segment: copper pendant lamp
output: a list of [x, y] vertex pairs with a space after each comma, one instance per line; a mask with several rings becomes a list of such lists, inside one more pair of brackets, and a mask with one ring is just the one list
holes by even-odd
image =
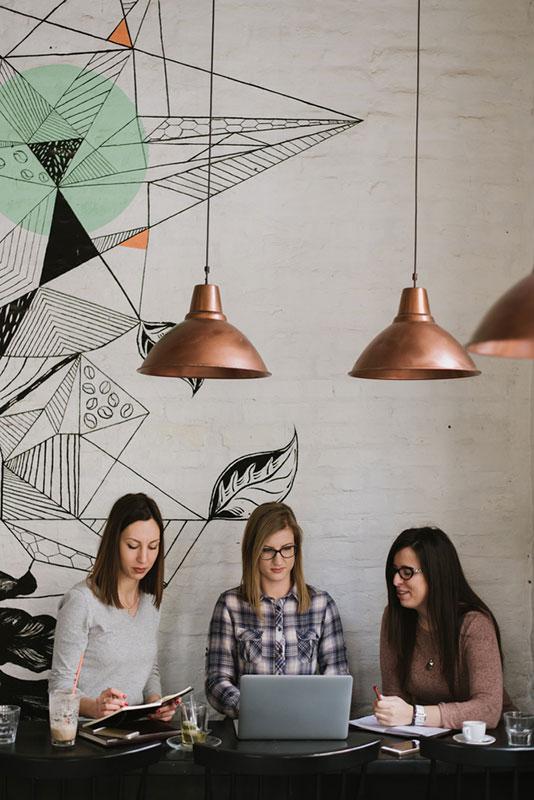
[[213, 109], [214, 47], [215, 35], [215, 0], [212, 0], [211, 33], [209, 121], [207, 171], [205, 282], [194, 287], [190, 309], [183, 322], [176, 325], [154, 345], [138, 370], [142, 374], [167, 377], [207, 379], [238, 379], [267, 377], [271, 374], [250, 341], [236, 328], [229, 323], [222, 311], [221, 297], [218, 286], [208, 283], [210, 218]]
[[491, 307], [482, 320], [472, 337], [467, 349], [472, 352], [482, 355], [491, 355], [501, 357], [523, 359], [534, 359], [534, 274], [530, 274], [512, 287]]
[[349, 375], [358, 378], [392, 380], [428, 380], [470, 377], [480, 374], [467, 352], [450, 334], [435, 323], [431, 314], [426, 290], [417, 286], [418, 180], [420, 69], [420, 32], [421, 0], [417, 2], [417, 75], [416, 92], [414, 182], [414, 262], [412, 278], [413, 286], [403, 289], [398, 313], [392, 324], [375, 337], [359, 357]]

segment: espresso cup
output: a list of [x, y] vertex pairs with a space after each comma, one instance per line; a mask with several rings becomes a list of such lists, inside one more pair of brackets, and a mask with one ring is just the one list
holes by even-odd
[[486, 730], [486, 724], [484, 721], [474, 720], [463, 721], [462, 731], [464, 740], [469, 743], [474, 743], [481, 742], [484, 738]]

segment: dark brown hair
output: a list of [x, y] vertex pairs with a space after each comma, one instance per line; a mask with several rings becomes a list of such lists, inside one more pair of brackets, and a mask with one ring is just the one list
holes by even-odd
[[424, 527], [404, 530], [395, 540], [388, 554], [386, 565], [386, 580], [388, 595], [388, 607], [386, 617], [386, 632], [390, 645], [397, 654], [397, 666], [400, 684], [404, 691], [409, 678], [416, 637], [418, 611], [401, 607], [393, 582], [395, 555], [404, 548], [412, 548], [418, 556], [424, 576], [428, 585], [427, 610], [431, 634], [440, 659], [443, 674], [452, 695], [457, 694], [457, 689], [461, 655], [460, 648], [460, 632], [465, 614], [471, 611], [481, 611], [493, 621], [502, 662], [503, 658], [499, 627], [491, 611], [472, 589], [466, 579], [456, 549], [447, 535], [439, 528]]
[[298, 613], [308, 611], [310, 604], [310, 598], [309, 591], [304, 579], [303, 570], [302, 545], [302, 531], [291, 508], [283, 503], [277, 502], [260, 504], [252, 513], [247, 522], [242, 542], [242, 570], [241, 593], [254, 609], [259, 617], [261, 608], [260, 601], [261, 594], [260, 577], [258, 563], [265, 540], [272, 534], [288, 526], [293, 532], [296, 549], [294, 566], [291, 572], [291, 580], [296, 586], [298, 597]]
[[143, 493], [130, 493], [119, 498], [114, 504], [107, 519], [94, 565], [88, 579], [90, 587], [103, 603], [122, 609], [118, 593], [118, 580], [120, 568], [120, 555], [119, 548], [121, 534], [132, 522], [154, 520], [159, 528], [160, 536], [158, 553], [155, 561], [148, 573], [140, 581], [139, 588], [141, 592], [153, 595], [153, 603], [158, 609], [161, 603], [164, 584], [164, 558], [163, 523], [160, 511], [155, 501]]

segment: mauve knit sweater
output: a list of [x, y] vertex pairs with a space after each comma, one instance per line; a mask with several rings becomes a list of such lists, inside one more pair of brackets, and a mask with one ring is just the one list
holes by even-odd
[[[389, 645], [385, 633], [385, 610], [382, 622], [380, 644], [380, 660], [382, 679], [382, 694], [401, 697], [410, 704], [439, 705], [441, 716], [441, 725], [446, 728], [461, 729], [464, 720], [484, 720], [491, 729], [498, 725], [504, 706], [511, 707], [503, 686], [503, 673], [494, 625], [488, 616], [478, 611], [469, 612], [465, 615], [460, 633], [461, 663], [458, 691], [452, 696], [441, 671], [439, 657], [433, 645], [431, 633], [418, 626], [410, 675], [406, 691], [401, 691], [396, 665], [396, 654]], [[432, 658], [434, 665], [430, 670], [427, 666]]]

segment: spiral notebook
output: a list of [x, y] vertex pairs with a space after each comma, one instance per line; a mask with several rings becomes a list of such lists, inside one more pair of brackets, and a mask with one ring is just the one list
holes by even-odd
[[413, 738], [432, 738], [450, 733], [451, 729], [445, 728], [413, 725], [388, 727], [380, 725], [373, 714], [360, 718], [350, 720], [349, 725], [365, 730], [368, 730], [376, 733]]

